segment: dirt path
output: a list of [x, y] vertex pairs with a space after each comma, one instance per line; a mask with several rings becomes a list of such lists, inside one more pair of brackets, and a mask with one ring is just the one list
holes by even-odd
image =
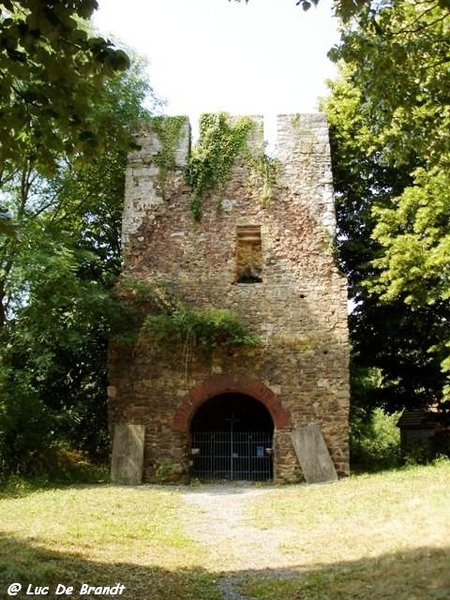
[[279, 545], [288, 542], [291, 538], [289, 527], [283, 524], [266, 529], [254, 526], [248, 512], [252, 499], [262, 496], [270, 497], [274, 490], [269, 487], [256, 487], [251, 484], [239, 483], [204, 486], [183, 491], [182, 497], [186, 505], [186, 518], [185, 531], [189, 537], [198, 542], [207, 550], [208, 554], [202, 566], [210, 571], [224, 573], [219, 586], [225, 599], [238, 600], [244, 598], [234, 591], [232, 583], [250, 571], [269, 572], [273, 574], [279, 571], [280, 577], [292, 576], [290, 569], [298, 563], [298, 557], [283, 553]]

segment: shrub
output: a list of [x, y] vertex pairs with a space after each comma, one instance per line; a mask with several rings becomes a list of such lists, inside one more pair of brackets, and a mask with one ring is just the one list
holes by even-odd
[[400, 431], [396, 425], [401, 413], [388, 414], [380, 408], [376, 408], [369, 413], [367, 413], [361, 409], [353, 415], [351, 423], [350, 434], [351, 460], [352, 468], [373, 471], [396, 467], [400, 465], [401, 456], [400, 443]]
[[403, 448], [403, 458], [405, 463], [409, 465], [425, 465], [433, 463], [441, 458], [447, 459], [450, 458], [450, 434], [447, 430], [442, 432], [436, 433], [427, 440], [423, 440], [410, 443]]

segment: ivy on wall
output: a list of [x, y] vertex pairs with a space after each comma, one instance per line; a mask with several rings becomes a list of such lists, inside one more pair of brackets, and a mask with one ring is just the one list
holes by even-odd
[[161, 144], [161, 148], [154, 159], [156, 164], [159, 168], [160, 175], [159, 179], [162, 196], [165, 197], [165, 186], [168, 173], [176, 168], [176, 153], [181, 140], [183, 129], [189, 119], [185, 116], [157, 116], [152, 118], [152, 129], [156, 133]]
[[[263, 204], [269, 204], [273, 197], [279, 169], [279, 161], [266, 155], [264, 151], [256, 152], [248, 147], [249, 137], [255, 127], [255, 122], [249, 117], [239, 117], [231, 119], [227, 113], [204, 114], [200, 117], [199, 128], [199, 141], [191, 150], [184, 172], [185, 179], [191, 189], [191, 210], [195, 220], [201, 220], [203, 203], [206, 197], [211, 194], [219, 207], [223, 192], [227, 183], [232, 177], [232, 168], [239, 157], [249, 170], [248, 187], [256, 191]], [[184, 127], [187, 122], [187, 117], [175, 117], [160, 116], [152, 118], [152, 128], [160, 140], [161, 148], [154, 160], [160, 171], [159, 179], [162, 196], [165, 197], [165, 186], [168, 173], [176, 169], [176, 153], [180, 143]]]
[[192, 190], [191, 203], [191, 209], [196, 220], [200, 220], [202, 212], [202, 203], [206, 195], [213, 192], [219, 200], [227, 182], [231, 179], [232, 168], [237, 158], [247, 150], [248, 137], [254, 126], [253, 121], [248, 117], [240, 117], [231, 122], [226, 112], [215, 114], [205, 114], [200, 117], [200, 135], [198, 144], [193, 147], [185, 172], [186, 178]]

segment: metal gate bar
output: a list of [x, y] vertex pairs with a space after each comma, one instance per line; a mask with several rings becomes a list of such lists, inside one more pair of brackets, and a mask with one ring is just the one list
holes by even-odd
[[192, 459], [192, 475], [200, 479], [209, 480], [219, 480], [223, 479], [257, 481], [268, 480], [272, 478], [272, 432], [254, 432], [216, 431], [214, 432], [193, 432], [191, 449]]

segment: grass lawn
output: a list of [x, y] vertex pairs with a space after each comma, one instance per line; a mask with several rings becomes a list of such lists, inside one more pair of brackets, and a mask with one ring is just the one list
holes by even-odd
[[283, 523], [289, 528], [288, 542], [284, 544], [284, 551], [298, 558], [298, 567], [274, 573], [247, 575], [238, 587], [246, 598], [265, 600], [381, 600], [425, 600], [450, 598], [450, 462], [446, 461], [435, 466], [419, 467], [373, 475], [353, 477], [330, 486], [294, 486], [267, 498], [257, 500], [252, 507], [252, 518], [261, 527], [270, 528]]
[[94, 594], [79, 596], [83, 582], [93, 587], [110, 586], [120, 583], [127, 586], [121, 597], [131, 600], [173, 600], [190, 599], [213, 600], [220, 597], [211, 575], [196, 567], [201, 562], [202, 550], [184, 536], [180, 526], [181, 500], [176, 490], [160, 488], [136, 487], [116, 487], [105, 485], [72, 487], [64, 489], [38, 491], [20, 498], [3, 498], [0, 502], [1, 537], [0, 542], [0, 598], [7, 598], [6, 589], [11, 582], [20, 582], [24, 587], [18, 598], [24, 597], [28, 584], [50, 587], [48, 598], [53, 598], [58, 583], [74, 587], [74, 593], [60, 598], [92, 598], [107, 597]]
[[[188, 538], [185, 532], [182, 494], [177, 488], [149, 486], [136, 487], [82, 486], [36, 491], [14, 497], [6, 494], [0, 497], [0, 598], [8, 598], [7, 586], [15, 581], [25, 586], [16, 598], [27, 598], [27, 586], [49, 586], [48, 598], [84, 598], [113, 597], [96, 593], [80, 595], [81, 586], [86, 583], [94, 588], [124, 584], [125, 590], [120, 597], [131, 600], [218, 600], [223, 597], [217, 584], [225, 577], [232, 580], [235, 598], [269, 600], [422, 600], [450, 598], [450, 461], [437, 465], [351, 478], [332, 485], [267, 487], [267, 494], [250, 499], [244, 525], [275, 533], [284, 532], [280, 548], [286, 557], [295, 558], [295, 567], [269, 569], [247, 573], [244, 563], [240, 572], [222, 574], [220, 563], [208, 572], [202, 566], [213, 550], [202, 546]], [[55, 596], [56, 584], [74, 587], [73, 594]]]

